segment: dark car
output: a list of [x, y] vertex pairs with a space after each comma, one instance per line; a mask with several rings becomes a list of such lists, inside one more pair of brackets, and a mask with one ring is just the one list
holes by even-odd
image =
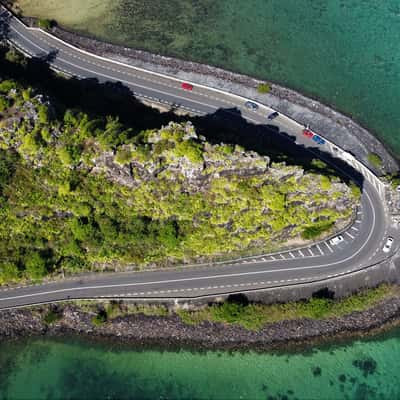
[[267, 120], [272, 120], [279, 116], [279, 113], [275, 111], [276, 112], [271, 112], [273, 113], [269, 114], [267, 118], [269, 119]]
[[246, 108], [253, 110], [257, 110], [258, 109], [258, 105], [255, 103], [251, 101], [247, 101], [245, 104]]
[[320, 137], [321, 136], [315, 135], [314, 135], [312, 139], [312, 140], [321, 145], [325, 144], [325, 140]]

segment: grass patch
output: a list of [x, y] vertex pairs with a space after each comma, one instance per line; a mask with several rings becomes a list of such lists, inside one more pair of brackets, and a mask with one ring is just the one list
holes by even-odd
[[239, 325], [250, 330], [258, 330], [267, 324], [285, 320], [302, 319], [300, 318], [322, 319], [334, 317], [339, 317], [355, 311], [363, 311], [373, 306], [383, 299], [397, 293], [396, 287], [384, 285], [377, 288], [366, 290], [341, 300], [334, 300], [323, 298], [313, 298], [307, 301], [291, 302], [290, 303], [266, 305], [258, 304], [251, 304], [245, 305], [232, 302], [226, 302], [220, 305], [213, 305], [197, 311], [178, 310], [177, 313], [183, 322], [190, 325], [196, 325], [204, 321], [219, 322], [229, 324]]
[[271, 89], [270, 85], [269, 84], [264, 82], [265, 83], [260, 83], [257, 87], [257, 89], [258, 93], [263, 94], [269, 93]]
[[372, 152], [368, 154], [368, 160], [374, 167], [378, 168], [382, 167], [383, 162], [381, 157], [377, 154]]

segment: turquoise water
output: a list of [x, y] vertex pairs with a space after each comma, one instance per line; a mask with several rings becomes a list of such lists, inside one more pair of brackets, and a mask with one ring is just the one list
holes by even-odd
[[145, 351], [140, 352], [125, 348], [120, 349], [107, 345], [37, 339], [0, 345], [0, 399], [190, 399], [267, 399], [271, 400], [320, 399], [400, 399], [400, 369], [398, 364], [400, 356], [400, 330], [373, 340], [362, 341], [322, 348], [316, 348], [298, 354], [280, 353], [272, 354], [209, 352], [199, 353], [184, 351], [175, 352]]
[[[97, 23], [92, 32], [96, 35], [122, 44], [208, 63], [278, 82], [319, 98], [349, 114], [372, 130], [400, 159], [400, 113], [398, 109], [400, 97], [400, 4], [398, 0], [188, 0], [118, 0], [103, 26]], [[80, 26], [81, 30], [88, 30], [87, 26]]]

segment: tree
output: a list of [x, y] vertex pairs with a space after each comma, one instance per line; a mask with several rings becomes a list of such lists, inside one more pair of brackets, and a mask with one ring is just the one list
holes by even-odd
[[25, 258], [24, 262], [26, 271], [29, 277], [33, 279], [39, 279], [45, 276], [47, 271], [46, 266], [46, 261], [41, 255], [39, 252], [30, 252]]
[[19, 276], [19, 272], [17, 267], [14, 263], [8, 262], [3, 262], [0, 266], [0, 284], [8, 282], [16, 281], [17, 280]]

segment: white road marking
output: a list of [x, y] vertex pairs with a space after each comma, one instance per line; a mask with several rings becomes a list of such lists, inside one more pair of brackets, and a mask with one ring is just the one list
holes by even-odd
[[355, 231], [359, 231], [359, 229], [353, 226], [350, 228]]
[[319, 245], [320, 244], [316, 244], [316, 246], [318, 249], [321, 255], [325, 255], [324, 254]]
[[346, 231], [345, 234], [351, 238], [352, 239], [356, 238], [350, 234], [350, 233]]
[[302, 251], [300, 250], [298, 250], [298, 251], [303, 258], [304, 256], [304, 255]]
[[292, 252], [289, 252], [290, 256], [294, 259], [295, 257]]
[[332, 249], [327, 242], [325, 242], [323, 243], [327, 246], [331, 253], [333, 253], [333, 250]]

